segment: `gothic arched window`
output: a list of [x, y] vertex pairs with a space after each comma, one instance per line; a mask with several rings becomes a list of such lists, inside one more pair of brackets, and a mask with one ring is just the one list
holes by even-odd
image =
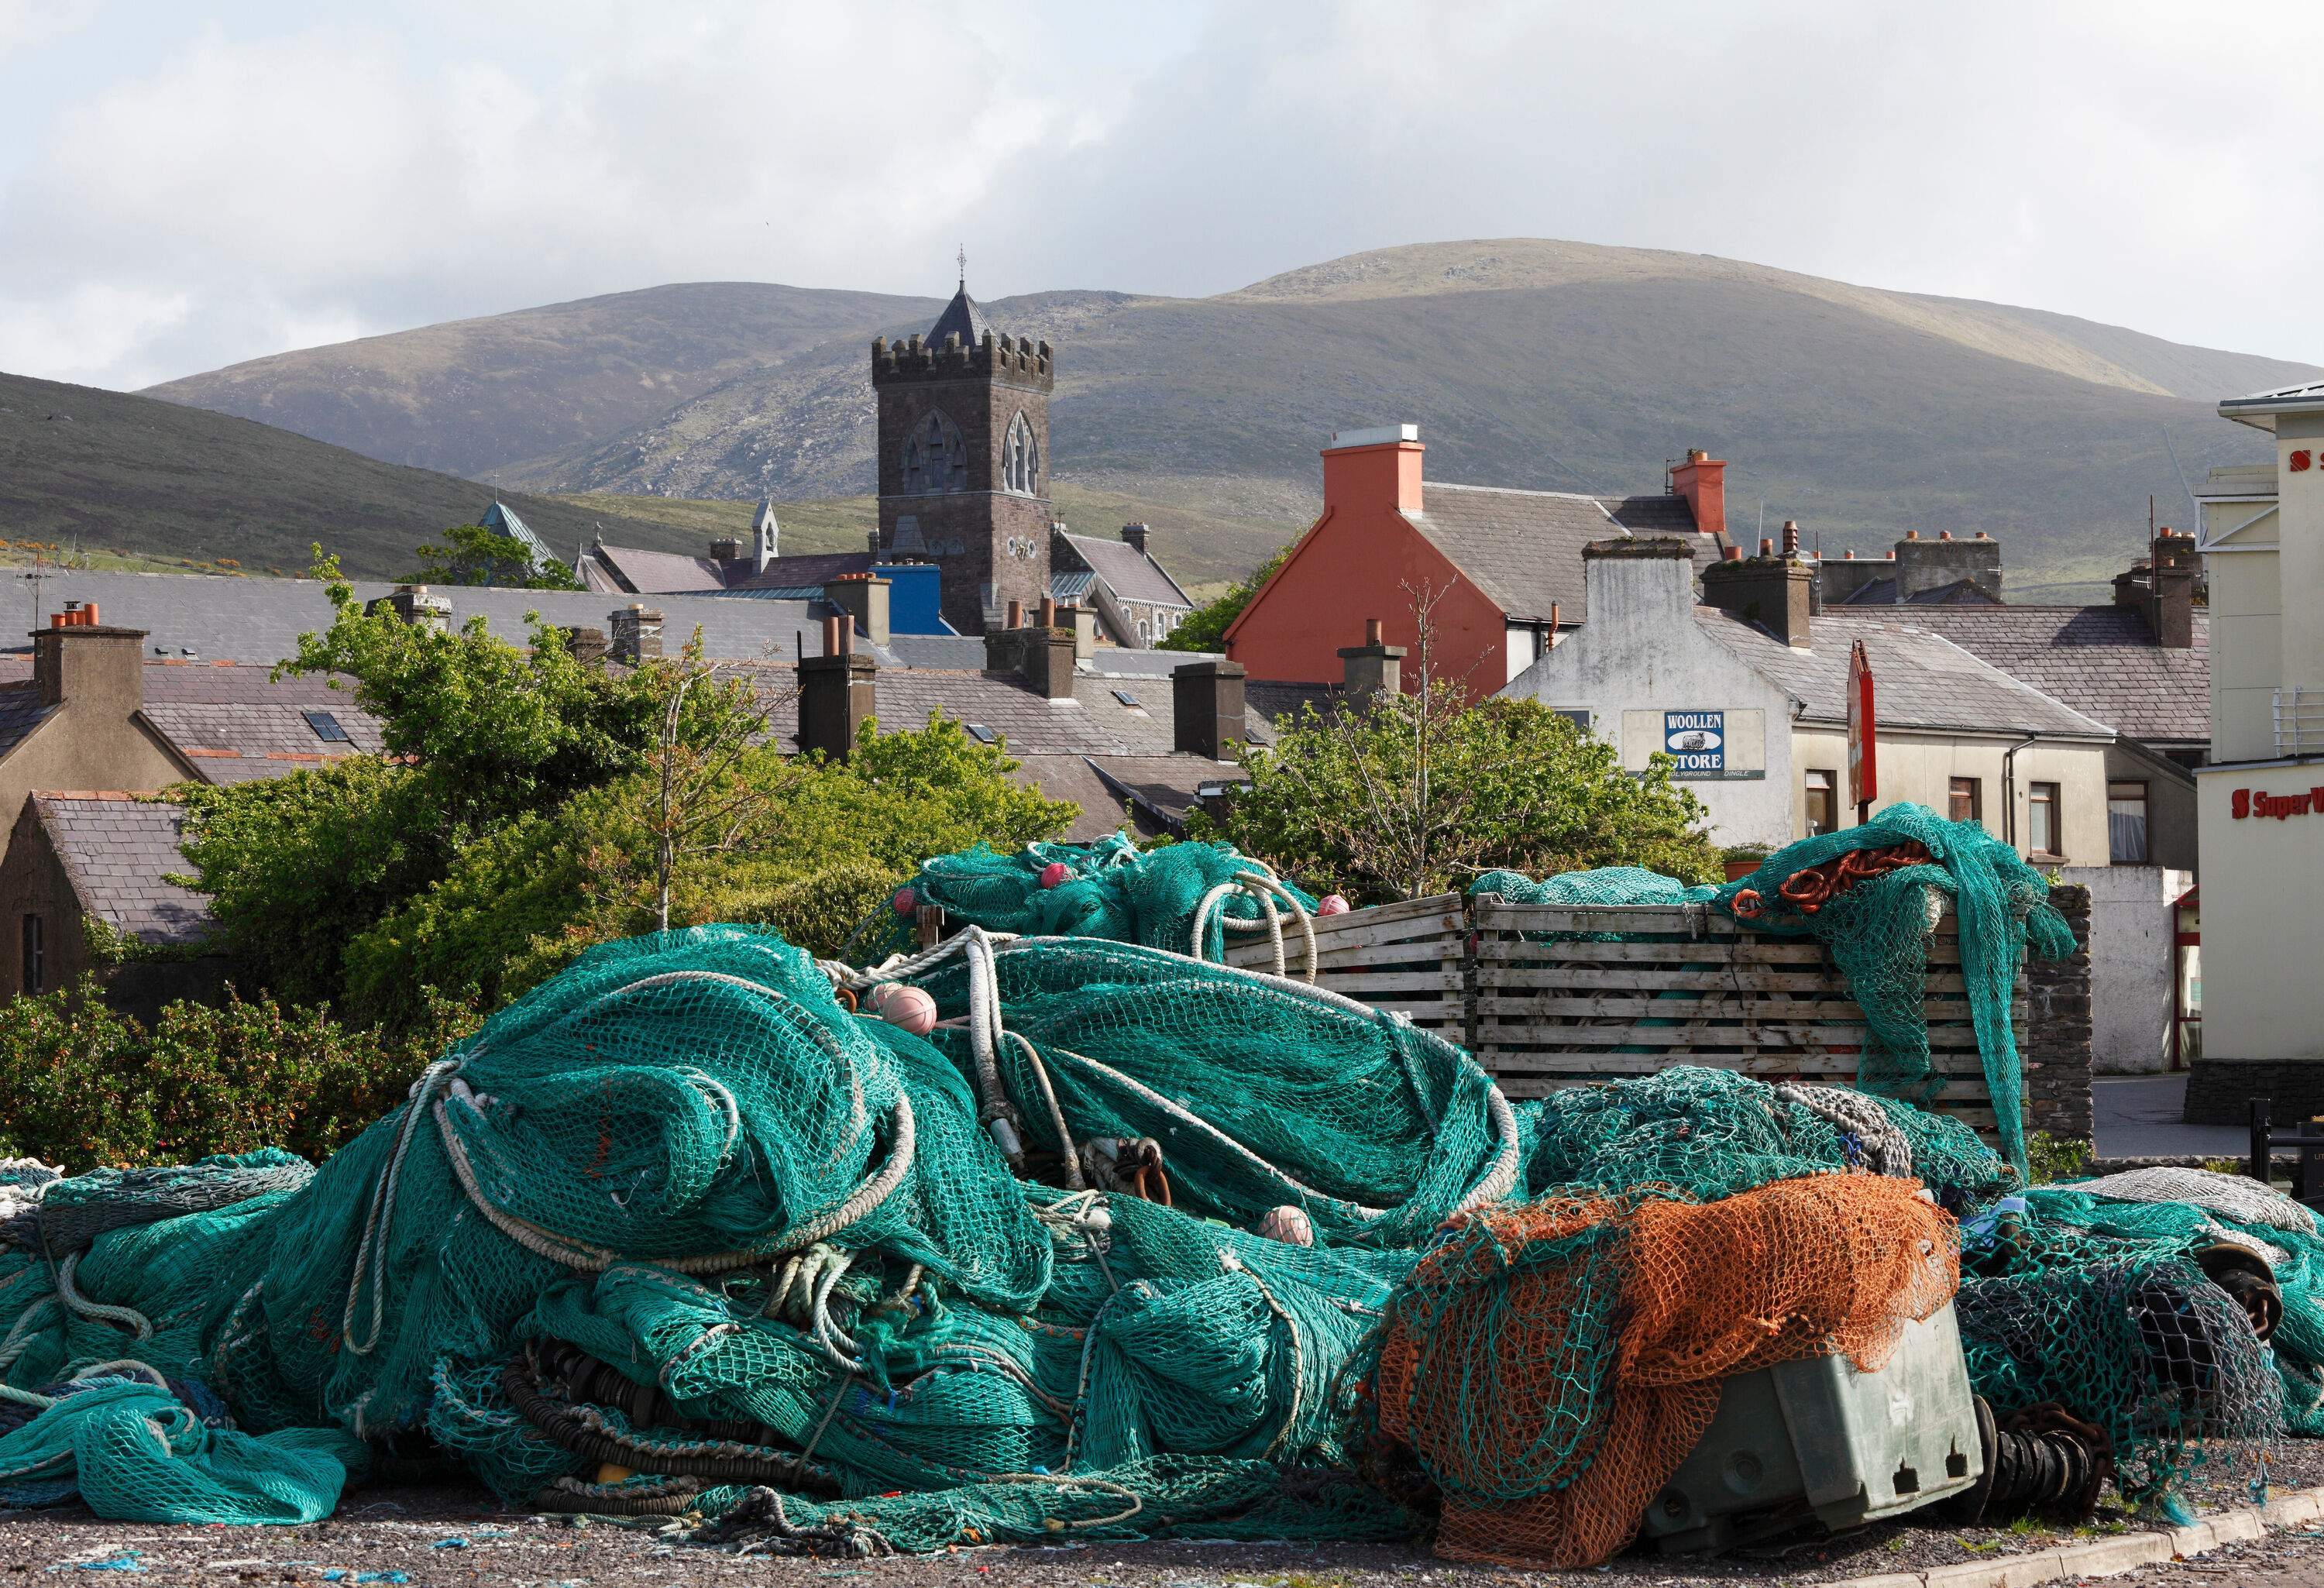
[[1028, 495], [1036, 494], [1039, 469], [1037, 441], [1030, 425], [1021, 411], [1014, 418], [1005, 439], [1002, 458], [1002, 483], [1004, 490]]
[[957, 427], [943, 413], [931, 411], [907, 438], [900, 461], [903, 494], [925, 494], [964, 491], [967, 487], [967, 455]]

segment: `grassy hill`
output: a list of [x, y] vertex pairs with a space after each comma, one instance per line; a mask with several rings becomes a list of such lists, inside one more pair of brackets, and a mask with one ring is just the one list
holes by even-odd
[[[1052, 451], [1062, 512], [1077, 527], [1110, 531], [1116, 513], [1151, 521], [1160, 547], [1181, 546], [1189, 583], [1232, 577], [1314, 513], [1319, 448], [1333, 429], [1400, 420], [1422, 424], [1431, 478], [1543, 489], [1657, 490], [1665, 463], [1697, 445], [1729, 459], [1729, 514], [1744, 527], [1794, 517], [1830, 550], [1878, 549], [1905, 529], [1990, 531], [2006, 540], [2013, 590], [2101, 582], [2143, 540], [2150, 494], [2171, 522], [2186, 516], [2178, 473], [2264, 455], [2261, 438], [2216, 419], [2217, 398], [2310, 376], [2304, 365], [2181, 345], [2047, 311], [1880, 291], [1701, 255], [1520, 239], [1418, 245], [1336, 259], [1203, 300], [1084, 291], [1041, 293], [986, 305], [997, 326], [1049, 338], [1060, 355]], [[864, 344], [926, 327], [937, 302], [724, 282], [663, 288], [282, 355], [155, 389], [409, 461], [439, 447], [532, 489], [616, 497], [844, 500], [870, 491], [875, 429]]]
[[[263, 424], [141, 396], [0, 374], [0, 540], [13, 555], [26, 542], [73, 550], [95, 566], [295, 572], [307, 568], [314, 541], [339, 554], [350, 573], [388, 578], [411, 570], [414, 548], [444, 528], [477, 518], [493, 498], [490, 488], [445, 475], [391, 464]], [[575, 546], [603, 521], [606, 538], [656, 547], [692, 549], [695, 540], [659, 522], [632, 519], [511, 492], [503, 497], [555, 549]]]

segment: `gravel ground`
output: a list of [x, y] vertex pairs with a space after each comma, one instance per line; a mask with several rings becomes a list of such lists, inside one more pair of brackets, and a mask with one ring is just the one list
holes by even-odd
[[[404, 1486], [354, 1491], [334, 1519], [306, 1528], [161, 1527], [99, 1522], [79, 1509], [0, 1514], [0, 1584], [22, 1574], [134, 1574], [152, 1583], [406, 1584], [434, 1588], [486, 1583], [518, 1588], [580, 1588], [584, 1584], [761, 1584], [781, 1588], [983, 1588], [1003, 1582], [1043, 1588], [1456, 1588], [1509, 1583], [1679, 1584], [1803, 1584], [1984, 1560], [2158, 1524], [2104, 1507], [2092, 1528], [1950, 1530], [1904, 1522], [1875, 1526], [1852, 1536], [1709, 1559], [1675, 1560], [1637, 1550], [1591, 1572], [1523, 1574], [1446, 1565], [1416, 1546], [1148, 1545], [961, 1550], [930, 1557], [872, 1561], [746, 1556], [668, 1541], [647, 1530], [500, 1511], [479, 1490]], [[2324, 1583], [2324, 1528], [2290, 1531], [2108, 1581], [2181, 1584], [2224, 1582], [2269, 1588]], [[2324, 1485], [2324, 1441], [2288, 1444], [2273, 1466], [2276, 1493]], [[2244, 1476], [2223, 1472], [2188, 1491], [2200, 1513], [2250, 1503]]]

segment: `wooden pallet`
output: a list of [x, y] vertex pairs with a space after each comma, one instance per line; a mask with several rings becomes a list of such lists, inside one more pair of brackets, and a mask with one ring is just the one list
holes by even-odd
[[[1761, 1079], [1853, 1084], [1866, 1036], [1865, 1016], [1818, 943], [1755, 934], [1702, 906], [1589, 907], [1513, 904], [1488, 896], [1471, 901], [1475, 935], [1471, 1051], [1510, 1096], [1539, 1096], [1562, 1087], [1652, 1073], [1679, 1063], [1734, 1069]], [[1934, 1106], [1991, 1135], [1996, 1122], [1960, 972], [1957, 922], [1948, 911], [1929, 946], [1924, 997], [1932, 1065], [1944, 1084]], [[2021, 978], [2011, 1019], [2022, 1034], [2027, 1016], [2025, 984]], [[1626, 934], [1623, 941], [1543, 939], [1552, 934]]]
[[[1317, 984], [1356, 1001], [1406, 1014], [1415, 1025], [1439, 1031], [1456, 1043], [1464, 1039], [1467, 1018], [1465, 946], [1467, 928], [1461, 896], [1447, 894], [1314, 919], [1318, 952]], [[1272, 970], [1272, 952], [1265, 937], [1239, 937], [1231, 941], [1226, 956], [1229, 964], [1250, 969]], [[1296, 976], [1303, 969], [1301, 939], [1295, 927], [1286, 927], [1285, 948], [1290, 974]]]

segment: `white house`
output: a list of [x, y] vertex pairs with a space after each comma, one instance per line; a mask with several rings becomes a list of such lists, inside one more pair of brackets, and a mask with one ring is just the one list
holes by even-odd
[[1716, 840], [1729, 846], [1777, 846], [1803, 836], [1856, 824], [1847, 789], [1846, 701], [1851, 647], [1863, 642], [1876, 679], [1880, 805], [1910, 799], [1960, 819], [1977, 819], [2041, 866], [2103, 865], [2109, 860], [2107, 753], [2115, 732], [1914, 623], [1909, 608], [1811, 612], [1812, 565], [1794, 552], [1716, 561], [1702, 569], [1699, 604], [1692, 544], [1674, 537], [1597, 540], [1583, 549], [1588, 621], [1508, 683], [1503, 694], [1532, 697], [1574, 716], [1616, 747], [1626, 768], [1643, 771], [1657, 752], [1674, 756], [1676, 780], [1705, 804]]

